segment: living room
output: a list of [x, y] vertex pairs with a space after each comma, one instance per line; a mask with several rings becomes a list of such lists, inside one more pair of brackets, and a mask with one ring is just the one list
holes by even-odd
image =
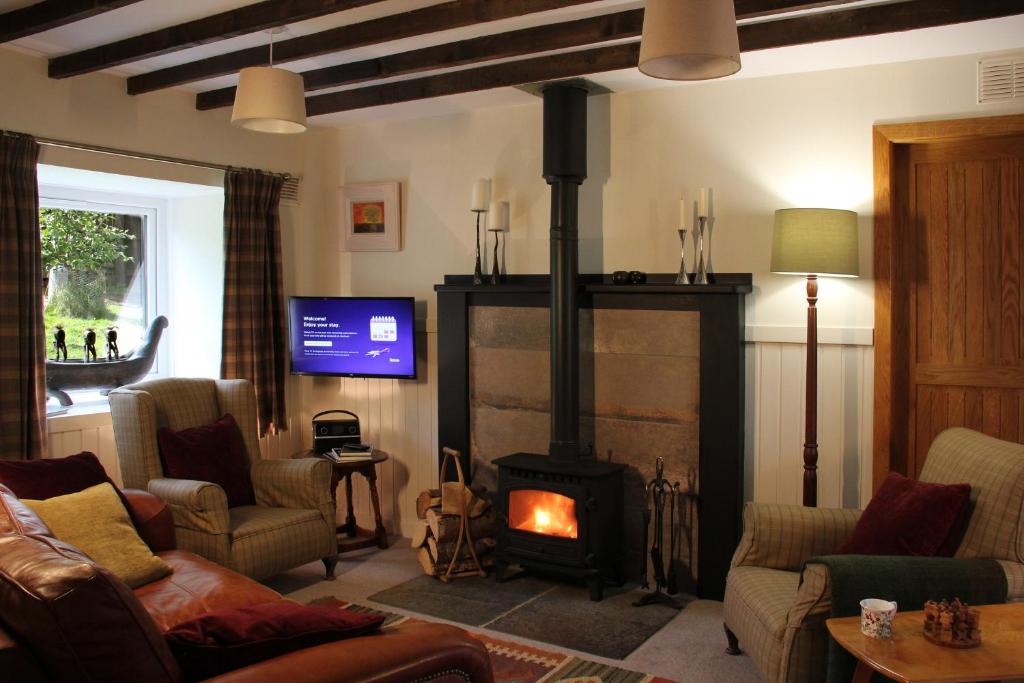
[[[67, 407], [49, 382], [82, 359], [82, 327], [49, 310], [58, 279], [43, 241], [45, 330], [23, 328], [34, 315], [17, 286], [5, 284], [2, 461], [21, 466], [91, 451], [114, 487], [147, 490], [178, 538], [150, 543], [127, 493], [132, 525], [155, 554], [191, 552], [253, 578], [252, 595], [384, 618], [385, 645], [373, 633], [306, 649], [312, 680], [432, 680], [449, 668], [453, 680], [818, 680], [825, 676], [828, 618], [858, 615], [791, 611], [804, 561], [836, 550], [894, 471], [924, 482], [973, 485], [971, 525], [985, 517], [984, 482], [961, 467], [933, 476], [943, 453], [938, 434], [955, 425], [1020, 443], [1018, 254], [1020, 247], [1020, 139], [1024, 114], [1024, 5], [1018, 2], [791, 2], [751, 0], [703, 3], [608, 0], [549, 2], [398, 0], [316, 3], [234, 1], [65, 3], [0, 0], [0, 139], [36, 143], [34, 231], [47, 239], [46, 211], [147, 217], [120, 266], [126, 298], [91, 320], [102, 367], [109, 326], [126, 363], [140, 356], [153, 321], [164, 316], [151, 362], [135, 379], [66, 387]], [[301, 476], [327, 477], [311, 516], [331, 526], [370, 528], [362, 550], [315, 554], [271, 576], [211, 550], [186, 523], [180, 502], [157, 482], [165, 452], [126, 465], [129, 438], [148, 410], [116, 385], [230, 377], [251, 381], [256, 405], [233, 396], [258, 508], [288, 464], [314, 460], [314, 420], [358, 418], [358, 439], [382, 455], [380, 462], [322, 463]], [[624, 499], [603, 524], [621, 530], [608, 575], [587, 566], [566, 577], [526, 563], [524, 576], [505, 576], [511, 518], [506, 478], [531, 469], [499, 461], [518, 452], [556, 455], [565, 439], [573, 461], [620, 466]], [[400, 370], [394, 342], [375, 348], [389, 371], [297, 369], [297, 321], [302, 300], [345, 305], [375, 297], [409, 305], [398, 317], [414, 337], [412, 371]], [[698, 44], [721, 39], [698, 24], [726, 8], [738, 71], [653, 77], [644, 72], [645, 5], [695, 13], [663, 23]], [[440, 581], [437, 518], [448, 514], [457, 461], [474, 500], [494, 513], [496, 550], [479, 538], [487, 576]], [[277, 69], [305, 75], [300, 134], [257, 132], [241, 125], [239, 69], [265, 66], [271, 53]], [[815, 280], [815, 318], [809, 318], [807, 271], [779, 263], [786, 220], [814, 215], [780, 210], [822, 208], [846, 230], [845, 269]], [[266, 215], [267, 247], [257, 255], [269, 281], [252, 280], [233, 254], [228, 177], [276, 177], [282, 197]], [[968, 552], [966, 535], [958, 560], [997, 560], [1009, 577], [994, 598], [983, 584], [925, 598], [1012, 603], [1024, 584], [1020, 540], [1009, 554]], [[54, 646], [27, 641], [7, 599], [0, 614], [0, 650], [30, 655], [25, 675], [60, 680], [73, 670], [39, 662]], [[792, 550], [772, 535], [777, 514], [817, 525], [813, 505], [832, 518], [828, 544]], [[262, 660], [233, 674], [295, 681], [304, 662], [264, 649]], [[899, 235], [903, 225], [946, 225], [979, 226], [935, 243], [940, 259]], [[965, 178], [961, 195], [927, 175], [911, 194], [907, 168], [948, 161]], [[974, 171], [950, 150], [968, 138], [1010, 166]], [[949, 195], [949, 219], [908, 219], [911, 202]], [[1024, 451], [977, 441], [968, 450], [995, 450], [1018, 489]], [[231, 412], [217, 403], [205, 419], [156, 417], [157, 427], [196, 428]], [[45, 343], [47, 386], [24, 355], [21, 337]], [[4, 225], [4, 284], [24, 264]], [[859, 594], [899, 602], [898, 627], [919, 594]], [[269, 294], [241, 314], [238, 295], [255, 283]], [[67, 329], [67, 362], [55, 361], [53, 322]], [[1001, 518], [1019, 519], [1022, 494], [1014, 488]], [[288, 96], [263, 83], [252, 106]], [[735, 570], [778, 571], [779, 585]], [[948, 287], [926, 288], [935, 271], [949, 272]], [[998, 615], [992, 625], [981, 648], [998, 647]], [[164, 678], [197, 678], [166, 662]], [[2, 182], [4, 207], [22, 207]], [[177, 625], [156, 617], [155, 637]], [[331, 74], [354, 64], [373, 73]], [[943, 648], [932, 658], [977, 653]], [[805, 569], [803, 591], [822, 577]], [[445, 447], [457, 451], [442, 476]], [[1024, 676], [1006, 668], [989, 678]]]

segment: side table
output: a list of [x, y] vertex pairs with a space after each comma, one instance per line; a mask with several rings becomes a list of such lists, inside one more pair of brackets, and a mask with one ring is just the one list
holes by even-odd
[[[388, 546], [387, 534], [383, 525], [377, 481], [376, 466], [389, 458], [388, 453], [374, 448], [371, 453], [371, 459], [353, 462], [337, 463], [309, 449], [291, 456], [295, 458], [315, 457], [324, 459], [332, 465], [332, 474], [330, 488], [331, 497], [337, 509], [337, 488], [342, 479], [345, 479], [346, 506], [346, 518], [344, 523], [335, 527], [338, 535], [338, 552], [342, 553], [375, 546], [385, 550]], [[354, 516], [352, 475], [357, 473], [365, 477], [369, 488], [375, 520], [375, 528], [371, 530], [359, 527]]]

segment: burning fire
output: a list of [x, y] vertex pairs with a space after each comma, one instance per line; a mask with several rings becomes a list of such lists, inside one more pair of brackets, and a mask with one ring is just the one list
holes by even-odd
[[509, 524], [511, 528], [542, 534], [573, 539], [577, 539], [577, 523], [574, 499], [555, 493], [537, 490], [519, 489], [510, 492], [509, 507]]

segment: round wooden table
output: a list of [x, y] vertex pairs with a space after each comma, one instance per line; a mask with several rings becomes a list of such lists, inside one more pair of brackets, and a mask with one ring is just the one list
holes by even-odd
[[[389, 458], [388, 453], [373, 448], [370, 459], [351, 462], [337, 463], [324, 455], [308, 450], [295, 454], [294, 458], [315, 457], [323, 459], [332, 465], [332, 474], [330, 488], [331, 497], [337, 509], [337, 488], [343, 478], [345, 482], [346, 502], [346, 518], [344, 523], [335, 527], [338, 535], [338, 552], [342, 553], [374, 546], [384, 549], [388, 547], [387, 533], [383, 525], [380, 504], [380, 497], [377, 484], [376, 466]], [[369, 488], [375, 520], [375, 527], [372, 531], [358, 526], [354, 515], [352, 478], [352, 474], [360, 474], [366, 479]]]

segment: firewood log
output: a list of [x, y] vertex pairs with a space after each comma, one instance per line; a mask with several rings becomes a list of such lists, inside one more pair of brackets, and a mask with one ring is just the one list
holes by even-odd
[[[454, 556], [457, 540], [438, 542], [428, 534], [427, 539], [427, 546], [436, 563], [446, 566]], [[484, 556], [496, 549], [496, 540], [492, 537], [485, 537], [474, 541], [474, 549], [478, 558], [482, 560]], [[468, 549], [468, 545], [464, 543], [459, 552], [459, 561], [472, 559]]]
[[429, 508], [441, 505], [440, 489], [428, 489], [421, 492], [417, 498], [416, 505], [417, 517], [425, 520], [426, 512]]
[[[443, 515], [440, 508], [429, 508], [425, 516], [433, 537], [438, 541], [452, 541], [458, 537], [460, 519], [459, 515]], [[469, 520], [469, 530], [472, 537], [476, 539], [495, 535], [496, 511], [490, 506], [485, 513]]]
[[423, 546], [429, 533], [429, 525], [424, 519], [417, 527], [412, 536], [412, 548], [418, 548]]
[[[443, 575], [448, 569], [447, 564], [436, 564], [430, 554], [428, 549], [425, 545], [417, 552], [417, 558], [425, 574], [436, 577]], [[471, 558], [469, 561], [461, 561], [456, 563], [452, 570], [452, 574], [456, 574], [477, 570]], [[492, 556], [479, 559], [484, 570], [493, 567], [494, 561]]]

